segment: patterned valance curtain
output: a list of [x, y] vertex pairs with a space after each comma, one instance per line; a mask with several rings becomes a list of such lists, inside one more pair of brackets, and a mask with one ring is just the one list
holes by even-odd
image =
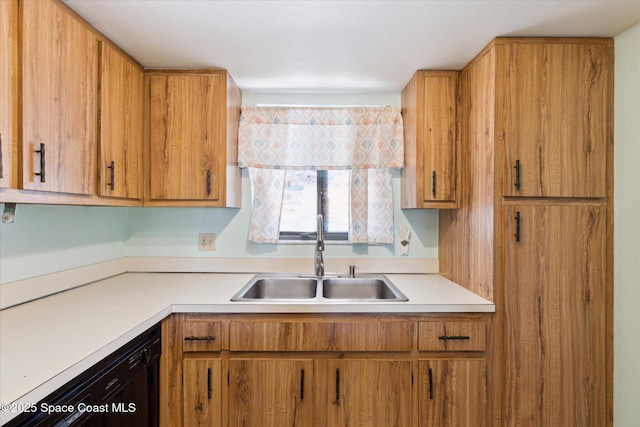
[[393, 204], [390, 168], [402, 168], [404, 163], [404, 153], [402, 117], [398, 107], [263, 107], [251, 106], [242, 108], [239, 130], [239, 167], [249, 167], [253, 198], [249, 237], [252, 241], [273, 243], [278, 241], [280, 217], [286, 169], [351, 169], [351, 217], [349, 235], [352, 243], [393, 243]]

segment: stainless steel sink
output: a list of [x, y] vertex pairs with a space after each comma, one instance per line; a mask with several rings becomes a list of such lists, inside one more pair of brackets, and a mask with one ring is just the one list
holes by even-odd
[[275, 302], [315, 302], [320, 303], [345, 302], [408, 301], [407, 297], [394, 286], [383, 274], [362, 274], [355, 278], [344, 276], [313, 276], [271, 273], [273, 274], [256, 274], [242, 289], [231, 298], [232, 301]]
[[288, 275], [268, 275], [264, 274], [254, 276], [237, 294], [232, 297], [231, 301], [264, 300], [305, 300], [315, 298], [317, 294], [318, 282], [316, 278], [310, 278]]
[[386, 300], [405, 301], [409, 300], [385, 277], [376, 276], [374, 277], [360, 277], [350, 278], [346, 277], [336, 278], [329, 278], [323, 279], [322, 293], [324, 298], [331, 299], [370, 301]]

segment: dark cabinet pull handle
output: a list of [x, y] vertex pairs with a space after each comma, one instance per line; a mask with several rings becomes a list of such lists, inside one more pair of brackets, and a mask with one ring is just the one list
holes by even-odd
[[215, 341], [217, 337], [213, 336], [199, 337], [188, 336], [190, 337], [185, 337], [184, 340], [189, 341]]
[[514, 218], [516, 222], [516, 230], [514, 235], [515, 239], [516, 242], [520, 242], [520, 221], [521, 223], [520, 212], [518, 211], [517, 210], [516, 215]]
[[437, 175], [435, 169], [432, 173], [432, 196], [435, 197], [436, 195], [436, 179]]
[[516, 189], [516, 190], [520, 190], [521, 185], [520, 184], [520, 163], [519, 158], [516, 162], [514, 167], [515, 171], [515, 181], [514, 185]]
[[3, 157], [2, 144], [3, 146], [2, 139], [2, 133], [0, 133], [0, 178], [4, 178], [3, 169]]
[[210, 196], [212, 188], [211, 187], [211, 171], [209, 170], [207, 170], [206, 179], [206, 186], [207, 196]]
[[301, 369], [300, 374], [300, 399], [303, 400], [304, 400], [304, 387], [305, 373], [304, 369]]
[[211, 400], [212, 394], [212, 375], [211, 368], [208, 368], [207, 373], [207, 386], [208, 400]]
[[35, 176], [39, 176], [40, 178], [40, 182], [43, 183], [45, 182], [45, 160], [45, 145], [44, 143], [40, 143], [40, 149], [35, 151], [35, 152], [40, 154], [40, 172], [36, 173], [34, 173]]
[[340, 403], [340, 370], [338, 369], [336, 369], [336, 396], [335, 403], [338, 404]]
[[110, 170], [110, 180], [107, 184], [112, 192], [115, 188], [115, 165], [113, 160], [112, 160], [107, 168]]
[[448, 336], [444, 335], [439, 337], [439, 340], [469, 340], [470, 338], [470, 336], [461, 336], [463, 335], [457, 336]]
[[429, 368], [428, 371], [429, 391], [429, 399], [432, 400], [434, 399], [433, 380], [432, 368]]

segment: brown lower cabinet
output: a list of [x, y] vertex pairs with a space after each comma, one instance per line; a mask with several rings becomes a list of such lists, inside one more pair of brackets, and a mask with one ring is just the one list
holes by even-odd
[[199, 358], [195, 359], [185, 359], [183, 362], [183, 380], [184, 426], [222, 426], [222, 397], [221, 393], [222, 385], [222, 364], [220, 359], [204, 358]]
[[419, 421], [419, 426], [479, 426], [484, 425], [486, 398], [486, 364], [484, 359], [448, 359], [424, 360], [418, 361], [420, 406]]
[[286, 358], [243, 358], [229, 358], [229, 421], [228, 426], [263, 426], [267, 427], [290, 426], [314, 426], [313, 409], [314, 363], [312, 359]]
[[384, 314], [298, 314], [254, 315], [174, 314], [163, 322], [163, 353], [161, 361], [161, 426], [303, 426], [323, 427], [346, 426], [396, 426], [481, 427], [486, 425], [486, 389], [485, 336], [486, 314], [408, 315]]

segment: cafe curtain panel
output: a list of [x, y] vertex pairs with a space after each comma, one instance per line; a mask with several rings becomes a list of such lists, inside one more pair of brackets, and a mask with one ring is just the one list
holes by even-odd
[[393, 243], [393, 204], [391, 178], [391, 168], [402, 168], [404, 163], [402, 124], [400, 109], [393, 107], [251, 107], [242, 107], [239, 130], [239, 167], [249, 169], [253, 199], [249, 235], [250, 240], [263, 243], [276, 243], [279, 237], [279, 228], [286, 169], [313, 169], [322, 170], [343, 169], [351, 170], [350, 207], [350, 240], [354, 243]]

